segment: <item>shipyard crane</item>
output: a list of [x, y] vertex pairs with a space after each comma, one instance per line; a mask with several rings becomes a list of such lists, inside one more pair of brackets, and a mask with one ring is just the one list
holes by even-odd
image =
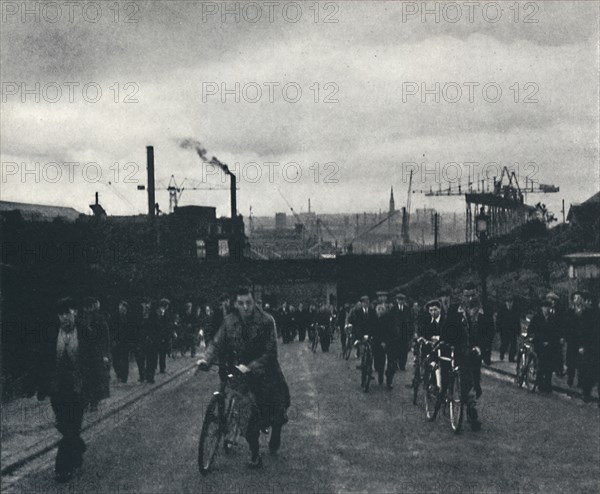
[[[165, 187], [156, 187], [155, 190], [165, 190], [169, 192], [169, 213], [173, 213], [177, 207], [180, 199], [185, 190], [193, 191], [210, 190], [228, 190], [227, 187], [200, 186], [196, 184], [186, 187], [184, 185], [188, 179], [184, 178], [181, 184], [177, 184], [175, 177], [171, 175], [168, 185]], [[145, 190], [145, 185], [138, 185], [137, 190]]]
[[[487, 208], [487, 213], [490, 218], [489, 236], [495, 236], [502, 235], [530, 220], [536, 211], [536, 208], [525, 203], [525, 197], [527, 193], [555, 193], [561, 191], [558, 186], [543, 184], [527, 177], [525, 179], [525, 189], [521, 189], [515, 171], [509, 171], [508, 167], [504, 166], [499, 179], [493, 176], [493, 181], [477, 178], [474, 189], [470, 175], [466, 185], [459, 183], [455, 185], [449, 184], [448, 188], [443, 190], [440, 183], [438, 190], [418, 191], [428, 196], [465, 196], [466, 206], [466, 228], [465, 235], [467, 243], [474, 240], [474, 217], [471, 205], [475, 205], [475, 211]], [[490, 191], [490, 181], [493, 185]], [[503, 183], [506, 176], [507, 183]]]

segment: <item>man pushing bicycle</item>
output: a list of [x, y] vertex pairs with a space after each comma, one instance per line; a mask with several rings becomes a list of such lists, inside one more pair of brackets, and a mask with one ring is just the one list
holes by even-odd
[[249, 288], [242, 287], [237, 290], [233, 311], [225, 317], [223, 323], [207, 349], [204, 359], [197, 361], [201, 370], [207, 370], [217, 362], [222, 362], [230, 369], [236, 368], [247, 378], [251, 396], [252, 405], [246, 433], [246, 437], [251, 453], [249, 468], [262, 468], [262, 458], [259, 451], [259, 437], [261, 429], [271, 427], [269, 446], [270, 454], [275, 454], [280, 446], [282, 426], [287, 422], [287, 409], [290, 405], [290, 398], [288, 386], [278, 361], [275, 320], [256, 305]]

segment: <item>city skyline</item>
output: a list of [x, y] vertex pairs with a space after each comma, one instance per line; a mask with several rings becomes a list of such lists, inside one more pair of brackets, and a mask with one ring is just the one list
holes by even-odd
[[[40, 7], [28, 15], [3, 11], [2, 50], [3, 94], [2, 187], [4, 200], [70, 206], [85, 213], [97, 190], [109, 215], [143, 214], [147, 198], [136, 187], [145, 183], [145, 145], [156, 147], [156, 179], [165, 183], [171, 176], [220, 187], [228, 180], [177, 143], [186, 138], [196, 139], [206, 148], [208, 157], [216, 156], [235, 170], [238, 162], [239, 213], [247, 217], [250, 205], [258, 216], [289, 210], [282, 196], [301, 212], [310, 196], [315, 210], [334, 213], [373, 211], [386, 208], [388, 187], [394, 186], [398, 208], [406, 202], [409, 169], [416, 167], [412, 190], [443, 189], [459, 175], [464, 184], [471, 170], [500, 170], [505, 165], [538, 182], [560, 186], [560, 193], [527, 197], [530, 205], [542, 201], [559, 217], [561, 205], [582, 202], [598, 190], [598, 13], [594, 4], [545, 2], [532, 11], [504, 9], [498, 20], [489, 18], [493, 12], [474, 12], [472, 23], [465, 11], [458, 22], [451, 22], [445, 9], [424, 18], [400, 3], [321, 3], [319, 9], [275, 10], [270, 21], [267, 10], [257, 22], [249, 22], [251, 12], [241, 4], [231, 3], [232, 13], [222, 13], [220, 3], [135, 2], [136, 10], [102, 10], [97, 23], [75, 10], [72, 23], [64, 10], [58, 22], [50, 22], [52, 13]], [[228, 214], [228, 191], [184, 192], [180, 203], [216, 206], [219, 215]], [[412, 195], [413, 207], [435, 207], [443, 211], [464, 211], [464, 199], [431, 197], [416, 193]], [[156, 195], [163, 211], [168, 209], [168, 194], [160, 191]]]

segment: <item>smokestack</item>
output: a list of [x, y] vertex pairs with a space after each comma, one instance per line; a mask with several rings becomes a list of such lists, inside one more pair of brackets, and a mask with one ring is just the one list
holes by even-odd
[[308, 213], [312, 212], [311, 211], [311, 201], [309, 197], [308, 199]]
[[234, 232], [236, 231], [237, 217], [237, 208], [236, 185], [236, 176], [230, 172], [228, 172], [230, 179], [231, 213], [231, 217], [233, 222]]
[[95, 192], [95, 204], [98, 205], [99, 203], [99, 193], [97, 192]]
[[154, 153], [153, 146], [147, 146], [147, 172], [148, 194], [148, 214], [150, 218], [155, 218], [155, 192], [154, 169]]

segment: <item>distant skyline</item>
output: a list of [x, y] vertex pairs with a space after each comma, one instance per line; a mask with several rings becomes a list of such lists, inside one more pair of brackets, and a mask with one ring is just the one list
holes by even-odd
[[[301, 17], [291, 2], [283, 2], [269, 15], [266, 5], [255, 23], [250, 4], [227, 2], [115, 2], [93, 2], [85, 15], [76, 8], [71, 23], [66, 6], [59, 16], [37, 2], [8, 2], [34, 12], [24, 16], [3, 4], [1, 42], [2, 106], [0, 158], [2, 163], [2, 200], [68, 206], [87, 213], [96, 191], [109, 215], [145, 213], [147, 194], [136, 187], [146, 183], [146, 145], [155, 146], [157, 186], [165, 188], [171, 175], [189, 185], [228, 187], [222, 173], [202, 163], [197, 154], [178, 145], [181, 139], [192, 138], [239, 175], [238, 212], [244, 215], [271, 216], [278, 212], [306, 212], [308, 197], [315, 212], [347, 214], [387, 211], [390, 189], [393, 185], [397, 210], [406, 202], [409, 170], [414, 169], [413, 189], [446, 188], [459, 172], [465, 185], [469, 170], [482, 170], [487, 163], [492, 176], [505, 164], [542, 183], [560, 186], [560, 193], [530, 195], [528, 203], [544, 202], [559, 219], [562, 198], [567, 204], [582, 202], [599, 190], [599, 2], [510, 2], [499, 15], [494, 10], [462, 12], [459, 20], [439, 2], [426, 2], [440, 12], [421, 18], [420, 2], [301, 2]], [[229, 215], [229, 191], [184, 191], [180, 203], [215, 206], [219, 215]], [[434, 207], [442, 211], [464, 212], [464, 198], [427, 197], [417, 192], [412, 195], [412, 208]], [[157, 191], [157, 199], [163, 211], [168, 211], [168, 192]], [[232, 13], [222, 17], [226, 4]]]

